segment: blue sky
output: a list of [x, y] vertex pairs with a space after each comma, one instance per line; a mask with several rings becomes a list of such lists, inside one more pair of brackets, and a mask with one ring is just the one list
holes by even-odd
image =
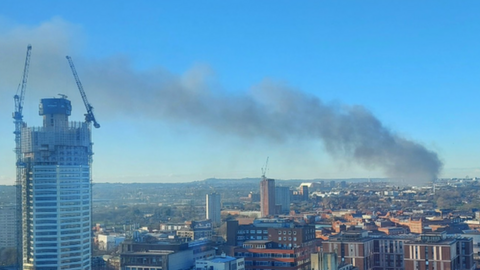
[[[20, 80], [26, 45], [33, 44], [31, 74], [25, 104], [25, 118], [29, 124], [40, 125], [40, 118], [36, 116], [39, 97], [56, 95], [59, 87], [70, 96], [74, 106], [74, 120], [80, 120], [84, 109], [63, 56], [71, 54], [102, 128], [95, 131], [94, 181], [180, 181], [199, 180], [210, 177], [258, 177], [266, 157], [270, 156], [269, 177], [280, 178], [383, 177], [385, 173], [382, 169], [362, 166], [350, 160], [329, 155], [321, 140], [305, 139], [278, 141], [262, 136], [244, 137], [183, 118], [155, 117], [155, 113], [137, 111], [151, 99], [148, 91], [139, 91], [157, 79], [174, 78], [184, 83], [197, 83], [215, 93], [227, 98], [248, 96], [252, 89], [266, 81], [284, 85], [299, 92], [319, 98], [328, 104], [361, 105], [370, 111], [393, 133], [422, 144], [428, 149], [436, 152], [444, 164], [440, 177], [479, 176], [480, 144], [478, 140], [480, 112], [477, 108], [480, 82], [480, 38], [480, 4], [476, 1], [449, 2], [445, 1], [307, 1], [301, 3], [289, 1], [100, 1], [69, 2], [65, 1], [5, 1], [0, 4], [0, 68], [0, 113], [5, 116], [1, 124], [0, 184], [12, 183], [14, 177], [13, 126], [9, 117], [13, 107], [12, 97]], [[115, 76], [93, 74], [97, 67], [111, 67], [102, 71], [133, 80], [122, 79], [122, 92], [101, 90], [114, 84]], [[137, 104], [129, 110], [129, 99]]]

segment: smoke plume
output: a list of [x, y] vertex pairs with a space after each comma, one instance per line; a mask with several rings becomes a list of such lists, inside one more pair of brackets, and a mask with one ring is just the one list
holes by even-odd
[[[372, 113], [362, 106], [336, 103], [325, 103], [319, 98], [294, 89], [285, 84], [272, 82], [267, 80], [251, 88], [248, 92], [239, 94], [222, 90], [212, 80], [211, 69], [198, 65], [182, 75], [175, 75], [161, 68], [139, 71], [133, 67], [128, 58], [120, 56], [97, 60], [86, 59], [71, 53], [83, 83], [88, 86], [89, 98], [97, 109], [96, 114], [103, 119], [128, 114], [132, 117], [182, 123], [210, 129], [219, 133], [248, 138], [262, 137], [279, 142], [290, 140], [321, 140], [327, 152], [332, 156], [350, 161], [370, 170], [382, 170], [387, 176], [408, 181], [430, 181], [436, 178], [442, 167], [442, 163], [435, 152], [429, 150], [419, 143], [402, 137], [383, 125]], [[73, 81], [63, 54], [69, 47], [61, 47], [51, 34], [51, 44], [44, 42], [37, 46], [33, 40], [31, 80], [36, 82], [37, 87], [46, 89], [59, 87], [54, 82]], [[10, 42], [0, 42], [0, 46], [5, 49], [21, 47], [23, 51], [26, 46], [25, 38], [10, 38]], [[22, 62], [15, 58], [8, 56], [8, 61], [0, 65], [0, 69], [6, 73], [10, 72], [9, 62], [15, 66], [15, 71], [21, 70]], [[62, 21], [58, 36], [62, 44], [75, 43], [64, 33], [70, 30]], [[54, 22], [33, 31], [35, 33], [43, 31], [56, 33]], [[51, 68], [40, 65], [45, 61]], [[53, 44], [60, 47], [52, 51]], [[72, 83], [68, 87], [76, 87]]]
[[[370, 112], [362, 106], [357, 105], [351, 106], [337, 103], [327, 104], [317, 97], [298, 91], [284, 84], [265, 81], [254, 87], [246, 94], [236, 95], [217, 89], [209, 83], [210, 71], [204, 67], [196, 67], [183, 76], [175, 76], [162, 71], [138, 73], [128, 66], [128, 61], [116, 60], [108, 63], [89, 65], [90, 69], [87, 73], [92, 82], [103, 81], [102, 85], [97, 86], [95, 92], [99, 95], [108, 95], [109, 105], [117, 109], [127, 107], [138, 117], [152, 117], [174, 122], [183, 122], [201, 127], [207, 127], [220, 133], [249, 138], [262, 137], [280, 142], [287, 140], [321, 140], [330, 155], [351, 161], [367, 169], [381, 169], [388, 177], [405, 180], [409, 182], [418, 181], [426, 182], [436, 178], [443, 166], [436, 153], [418, 143], [399, 136], [385, 126]], [[108, 98], [98, 96], [96, 100]]]

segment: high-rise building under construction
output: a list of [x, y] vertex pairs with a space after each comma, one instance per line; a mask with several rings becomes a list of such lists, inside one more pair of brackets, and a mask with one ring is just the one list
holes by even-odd
[[71, 102], [64, 96], [60, 98], [49, 98], [41, 100], [39, 113], [43, 118], [43, 127], [29, 127], [25, 124], [21, 130], [21, 161], [22, 166], [20, 172], [22, 208], [22, 259], [23, 269], [49, 270], [58, 269], [79, 269], [86, 270], [91, 268], [91, 173], [92, 153], [91, 126], [89, 122], [69, 122], [72, 108]]
[[273, 179], [269, 179], [264, 176], [260, 183], [260, 197], [261, 201], [260, 203], [261, 213], [261, 217], [265, 217], [274, 216], [276, 213], [275, 208], [276, 210], [275, 199], [275, 180]]

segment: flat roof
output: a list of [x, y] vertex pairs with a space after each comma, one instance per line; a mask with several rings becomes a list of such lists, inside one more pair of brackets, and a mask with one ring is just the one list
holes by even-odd
[[236, 258], [235, 257], [227, 256], [223, 257], [221, 256], [217, 256], [215, 257], [210, 259], [206, 259], [206, 260], [214, 262], [228, 262], [236, 260]]

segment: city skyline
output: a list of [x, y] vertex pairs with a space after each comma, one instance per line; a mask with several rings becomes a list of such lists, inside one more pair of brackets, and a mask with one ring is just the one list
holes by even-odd
[[[141, 3], [125, 3], [116, 7], [87, 1], [80, 4], [51, 1], [47, 4], [28, 1], [28, 10], [18, 3], [0, 4], [0, 101], [1, 129], [0, 184], [14, 184], [15, 168], [13, 125], [10, 115], [13, 111], [13, 96], [20, 81], [26, 45], [33, 44], [31, 65], [24, 106], [25, 121], [30, 125], [38, 125], [38, 103], [41, 98], [66, 94], [73, 103], [72, 117], [82, 120], [85, 109], [64, 55], [73, 55], [79, 75], [102, 128], [95, 131], [94, 182], [170, 182], [202, 180], [210, 177], [225, 178], [260, 177], [265, 157], [271, 157], [267, 176], [276, 179], [352, 178], [388, 177], [383, 167], [365, 165], [345, 156], [328, 154], [323, 140], [309, 137], [284, 135], [276, 129], [269, 135], [241, 133], [250, 127], [232, 129], [231, 118], [216, 119], [191, 117], [201, 113], [194, 110], [222, 108], [222, 104], [235, 104], [239, 101], [254, 100], [253, 107], [259, 104], [278, 105], [278, 92], [268, 96], [256, 90], [272, 87], [317, 99], [330, 106], [345, 107], [360, 106], [370, 112], [394, 135], [422, 145], [429, 151], [437, 153], [444, 166], [438, 177], [479, 176], [480, 143], [476, 141], [480, 113], [476, 108], [480, 67], [476, 33], [479, 23], [475, 10], [480, 4], [470, 1], [456, 5], [430, 1], [419, 3], [348, 4], [307, 2], [302, 5], [279, 2], [275, 4], [247, 2], [228, 5], [224, 3], [156, 3], [147, 8]], [[177, 87], [196, 97], [205, 91], [210, 92], [203, 107], [195, 107], [196, 103], [171, 103], [157, 98], [175, 98]], [[168, 95], [155, 93], [158, 88], [171, 90]], [[181, 110], [169, 111], [168, 105]]]

